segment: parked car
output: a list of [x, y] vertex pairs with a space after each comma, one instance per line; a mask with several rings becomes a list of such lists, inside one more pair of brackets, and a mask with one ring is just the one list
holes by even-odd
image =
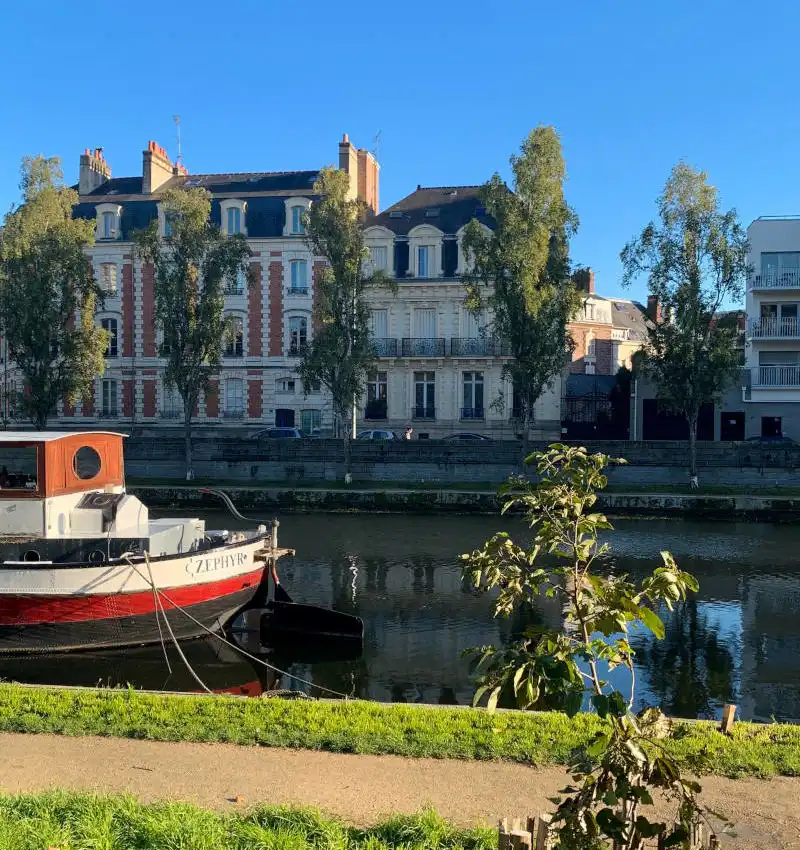
[[372, 440], [387, 441], [399, 439], [393, 431], [384, 429], [368, 429], [357, 433], [356, 439], [361, 440]]
[[271, 439], [301, 439], [304, 437], [303, 433], [300, 429], [291, 427], [275, 427], [262, 430], [252, 435], [250, 439], [254, 440]]
[[491, 438], [484, 435], [472, 433], [456, 433], [442, 438], [442, 441], [447, 442], [461, 443], [462, 442], [491, 442]]
[[797, 446], [796, 442], [790, 438], [782, 436], [754, 436], [745, 441], [750, 444], [761, 445], [767, 447], [785, 448]]

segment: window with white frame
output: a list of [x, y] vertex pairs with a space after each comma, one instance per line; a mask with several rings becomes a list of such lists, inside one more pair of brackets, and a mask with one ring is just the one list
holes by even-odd
[[116, 204], [106, 203], [97, 205], [96, 210], [96, 223], [95, 236], [97, 240], [116, 240], [119, 235], [119, 225], [122, 209], [121, 205]]
[[484, 419], [484, 376], [483, 372], [475, 371], [467, 371], [463, 373], [463, 405], [461, 415], [461, 419]]
[[289, 356], [301, 356], [307, 344], [307, 328], [308, 324], [307, 317], [291, 317], [289, 320]]
[[384, 309], [371, 310], [370, 317], [370, 331], [373, 339], [386, 339], [388, 336], [388, 310]]
[[241, 295], [244, 293], [247, 283], [247, 275], [243, 269], [238, 269], [234, 277], [228, 279], [225, 290], [226, 294], [233, 295]]
[[308, 263], [304, 260], [294, 260], [290, 262], [290, 284], [292, 292], [301, 293], [306, 293], [308, 290]]
[[387, 418], [388, 388], [387, 371], [374, 371], [368, 374], [367, 381], [367, 398], [364, 416], [365, 420], [381, 420]]
[[104, 293], [108, 295], [117, 295], [117, 264], [113, 262], [104, 262], [99, 265], [99, 284]]
[[431, 252], [428, 246], [421, 246], [417, 248], [417, 276], [421, 278], [427, 278], [430, 274], [430, 268], [429, 261]]
[[374, 246], [370, 248], [370, 259], [374, 270], [388, 270], [388, 250], [387, 246]]
[[304, 218], [305, 208], [300, 205], [295, 205], [291, 207], [291, 234], [304, 234], [305, 232]]
[[319, 394], [321, 391], [321, 382], [318, 380], [311, 380], [307, 394]]
[[165, 387], [162, 390], [162, 400], [160, 416], [167, 419], [177, 419], [183, 416], [184, 409], [183, 400], [175, 386]]
[[112, 418], [118, 416], [118, 408], [117, 404], [118, 396], [118, 382], [113, 379], [104, 379], [101, 383], [101, 416]]
[[114, 358], [118, 356], [118, 323], [116, 318], [103, 318], [101, 321], [101, 327], [108, 335], [108, 344], [104, 356], [107, 358]]
[[321, 429], [322, 419], [322, 414], [321, 410], [313, 409], [301, 411], [300, 416], [301, 430], [305, 435], [312, 436], [319, 433]]
[[435, 372], [423, 371], [413, 373], [414, 381], [414, 406], [412, 410], [412, 417], [418, 419], [435, 419]]
[[107, 239], [113, 238], [115, 234], [115, 217], [113, 213], [109, 212], [104, 212], [102, 215], [102, 238]]
[[291, 394], [295, 394], [296, 382], [295, 378], [280, 378], [276, 380], [276, 393], [284, 395]]
[[413, 321], [413, 336], [416, 338], [436, 338], [436, 310], [431, 308], [418, 308], [414, 310]]
[[240, 315], [228, 316], [226, 320], [228, 322], [227, 333], [227, 340], [225, 352], [225, 357], [243, 357], [243, 340], [244, 336], [243, 319]]
[[226, 234], [231, 235], [240, 234], [242, 231], [242, 210], [238, 207], [228, 207], [226, 211]]
[[225, 381], [225, 403], [224, 416], [231, 418], [243, 418], [244, 414], [244, 381], [239, 378], [227, 378]]

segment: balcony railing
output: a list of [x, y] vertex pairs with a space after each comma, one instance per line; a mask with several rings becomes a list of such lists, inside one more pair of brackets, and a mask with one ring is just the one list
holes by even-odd
[[417, 420], [433, 420], [436, 418], [435, 413], [435, 407], [424, 405], [417, 405], [412, 408], [411, 415], [412, 419]]
[[800, 366], [794, 365], [766, 365], [753, 368], [753, 386], [759, 388], [800, 388]]
[[291, 286], [286, 290], [288, 295], [292, 295], [303, 296], [308, 295], [309, 291], [308, 286]]
[[230, 419], [239, 420], [244, 419], [245, 415], [245, 411], [242, 409], [235, 409], [233, 410], [227, 410], [223, 411], [222, 415], [224, 419]]
[[505, 342], [487, 338], [477, 337], [471, 338], [450, 338], [450, 355], [454, 357], [467, 356], [508, 356], [510, 353], [510, 346]]
[[158, 412], [158, 417], [162, 419], [179, 419], [182, 415], [182, 411], [176, 410], [163, 410]]
[[379, 357], [397, 357], [399, 349], [397, 338], [374, 338], [372, 340], [376, 356]]
[[461, 409], [460, 418], [463, 420], [483, 420], [485, 417], [484, 407], [465, 407]]
[[306, 349], [307, 345], [306, 343], [303, 344], [297, 345], [293, 344], [289, 346], [288, 356], [293, 357], [302, 357]]
[[402, 356], [406, 357], [419, 356], [444, 357], [446, 352], [446, 340], [443, 338], [402, 338]]
[[104, 419], [115, 419], [119, 418], [119, 412], [117, 409], [105, 408], [98, 413], [98, 417]]
[[751, 338], [800, 338], [800, 326], [797, 318], [784, 317], [786, 318], [769, 317], [756, 320], [751, 323]]
[[792, 268], [779, 271], [772, 270], [755, 275], [751, 279], [752, 284], [751, 288], [755, 290], [768, 289], [791, 289], [800, 288], [800, 268]]

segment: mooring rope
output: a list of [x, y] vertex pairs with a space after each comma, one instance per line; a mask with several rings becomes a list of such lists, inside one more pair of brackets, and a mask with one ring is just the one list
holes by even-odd
[[[238, 645], [230, 641], [221, 634], [207, 627], [174, 601], [166, 594], [156, 586], [154, 580], [150, 582], [126, 556], [127, 562], [145, 582], [149, 583], [155, 592], [205, 632], [219, 640], [252, 661], [291, 679], [300, 683], [346, 700], [350, 699], [349, 695], [304, 679], [267, 662], [248, 652]], [[165, 621], [169, 627], [165, 612]]]

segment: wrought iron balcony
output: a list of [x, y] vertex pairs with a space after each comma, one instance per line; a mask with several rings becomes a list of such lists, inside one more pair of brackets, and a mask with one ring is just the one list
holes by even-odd
[[292, 344], [289, 346], [288, 356], [293, 357], [302, 357], [306, 349], [307, 345], [305, 343], [300, 345]]
[[179, 419], [182, 415], [182, 411], [176, 410], [163, 410], [158, 412], [158, 417], [162, 419]]
[[791, 268], [779, 271], [775, 270], [770, 270], [751, 276], [751, 289], [756, 290], [783, 289], [800, 289], [800, 268]]
[[483, 337], [471, 337], [469, 338], [450, 338], [450, 353], [452, 357], [469, 356], [510, 356], [510, 347], [507, 342]]
[[765, 365], [757, 367], [752, 370], [753, 386], [757, 388], [800, 388], [800, 365]]
[[222, 414], [223, 418], [228, 419], [234, 419], [239, 420], [244, 419], [245, 415], [245, 411], [242, 409], [235, 409], [233, 410], [225, 410]]
[[484, 420], [485, 416], [484, 408], [482, 407], [462, 407], [460, 417], [463, 420]]
[[755, 320], [751, 322], [750, 331], [751, 337], [755, 339], [776, 338], [783, 338], [787, 339], [800, 338], [800, 325], [797, 318], [791, 317], [785, 317], [781, 318], [773, 317], [768, 317]]
[[372, 343], [377, 357], [397, 357], [399, 351], [398, 340], [395, 338], [373, 338]]
[[412, 419], [417, 420], [435, 420], [435, 407], [424, 405], [417, 405], [412, 408], [411, 415]]
[[418, 356], [429, 357], [444, 357], [446, 352], [446, 342], [445, 338], [402, 338], [402, 357], [409, 357]]
[[304, 296], [309, 294], [309, 288], [306, 284], [305, 286], [290, 286], [286, 291], [288, 295]]
[[108, 408], [104, 408], [98, 413], [98, 417], [104, 419], [115, 419], [119, 418], [119, 411], [116, 409]]

